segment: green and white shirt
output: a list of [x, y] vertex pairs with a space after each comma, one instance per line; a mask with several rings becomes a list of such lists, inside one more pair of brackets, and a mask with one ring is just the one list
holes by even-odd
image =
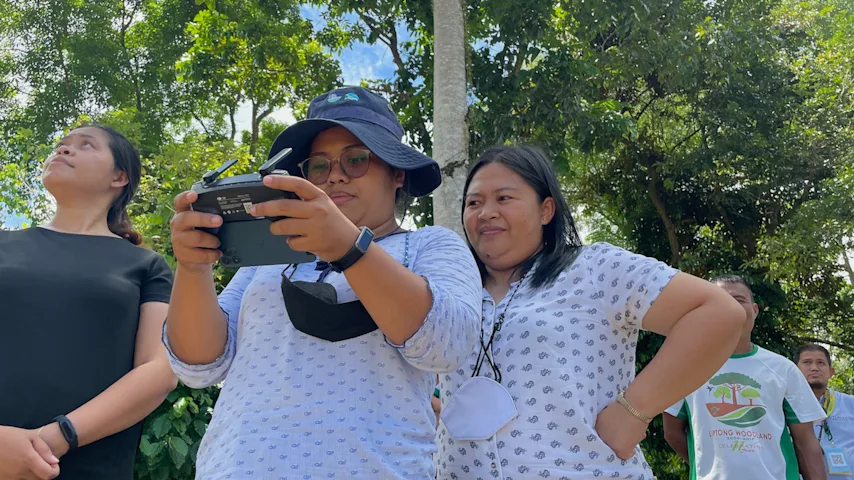
[[691, 469], [690, 480], [726, 480], [739, 479], [762, 480], [799, 480], [798, 464], [788, 425], [823, 420], [826, 415], [803, 375], [789, 359], [754, 345], [752, 352], [733, 355], [705, 385], [667, 410], [669, 414], [688, 421], [688, 440]]

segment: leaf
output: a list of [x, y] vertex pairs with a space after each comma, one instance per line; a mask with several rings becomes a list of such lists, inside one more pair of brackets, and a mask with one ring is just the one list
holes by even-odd
[[154, 452], [151, 444], [148, 439], [148, 435], [143, 435], [140, 444], [140, 449], [141, 453], [147, 457], [153, 456]]
[[163, 438], [169, 431], [172, 425], [169, 416], [164, 414], [159, 416], [154, 422], [152, 428], [156, 438], [159, 439]]
[[180, 469], [186, 461], [188, 456], [189, 447], [181, 438], [175, 437], [170, 437], [169, 442], [169, 455], [176, 468]]
[[197, 419], [193, 421], [193, 425], [197, 434], [201, 437], [203, 437], [206, 431], [207, 427], [207, 425], [203, 422], [202, 421]]

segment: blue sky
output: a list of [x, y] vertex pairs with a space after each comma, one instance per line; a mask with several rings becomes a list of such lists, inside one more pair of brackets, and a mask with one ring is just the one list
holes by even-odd
[[[343, 82], [351, 85], [358, 84], [364, 79], [389, 79], [393, 78], [395, 70], [392, 54], [388, 48], [381, 43], [371, 45], [360, 42], [336, 55], [340, 62]], [[302, 7], [301, 10], [304, 17], [311, 20], [318, 30], [323, 27], [324, 23], [321, 10], [314, 7]], [[244, 105], [238, 111], [236, 119], [239, 128], [248, 130], [250, 126], [250, 105]], [[270, 116], [281, 122], [291, 123], [296, 122], [290, 109], [280, 109]], [[12, 216], [4, 217], [2, 208], [0, 208], [0, 218], [7, 228], [20, 228], [24, 219]], [[400, 41], [406, 41], [409, 37], [408, 32], [401, 26], [398, 33]], [[348, 20], [354, 23], [358, 17], [354, 15], [349, 15]]]

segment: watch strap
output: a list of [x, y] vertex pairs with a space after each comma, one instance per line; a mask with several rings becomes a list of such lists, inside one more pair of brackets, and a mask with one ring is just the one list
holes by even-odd
[[339, 273], [343, 272], [349, 268], [359, 260], [365, 254], [373, 239], [373, 233], [368, 227], [361, 227], [361, 232], [355, 243], [347, 253], [339, 259], [329, 263], [332, 270]]
[[64, 415], [59, 415], [52, 420], [58, 423], [62, 434], [69, 446], [69, 450], [77, 449], [78, 445], [78, 436], [76, 430], [70, 420]]

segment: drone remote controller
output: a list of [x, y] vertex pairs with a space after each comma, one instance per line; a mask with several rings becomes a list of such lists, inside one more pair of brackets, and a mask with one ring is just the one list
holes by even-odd
[[223, 255], [219, 260], [222, 265], [234, 268], [248, 266], [290, 264], [312, 262], [317, 258], [311, 253], [293, 251], [288, 244], [286, 236], [274, 235], [270, 230], [270, 224], [285, 217], [253, 217], [250, 212], [252, 205], [278, 199], [300, 199], [296, 194], [268, 187], [263, 184], [263, 178], [268, 175], [288, 175], [288, 171], [275, 169], [276, 165], [290, 153], [292, 149], [285, 149], [264, 163], [257, 173], [253, 173], [220, 178], [223, 173], [237, 163], [236, 159], [229, 160], [219, 167], [206, 173], [201, 181], [194, 183], [191, 189], [199, 194], [197, 201], [192, 204], [192, 210], [218, 215], [222, 218], [223, 222], [219, 228], [198, 228], [218, 237]]

